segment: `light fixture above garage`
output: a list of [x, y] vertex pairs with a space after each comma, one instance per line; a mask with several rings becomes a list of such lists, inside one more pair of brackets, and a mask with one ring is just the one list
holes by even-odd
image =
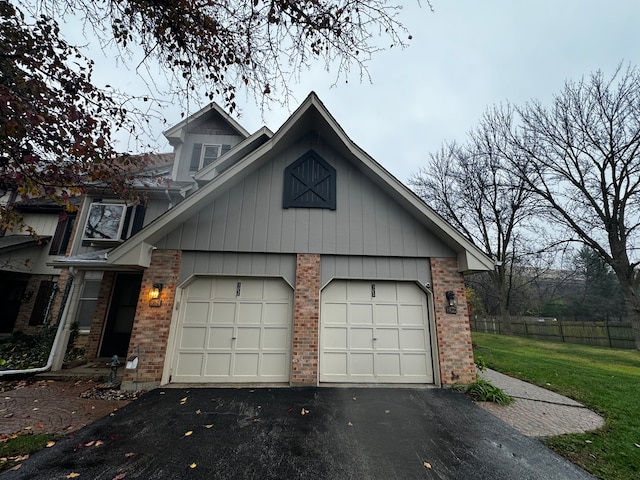
[[160, 294], [164, 286], [160, 283], [154, 283], [150, 291], [149, 296], [149, 307], [159, 307], [162, 305], [162, 301], [160, 297]]

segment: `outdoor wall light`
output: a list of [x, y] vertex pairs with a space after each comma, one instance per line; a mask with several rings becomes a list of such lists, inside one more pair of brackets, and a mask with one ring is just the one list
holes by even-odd
[[457, 312], [457, 308], [456, 296], [454, 291], [446, 291], [446, 294], [445, 292], [447, 303], [446, 308], [446, 312], [450, 314], [456, 314]]
[[162, 305], [162, 301], [160, 297], [160, 294], [163, 288], [163, 285], [159, 283], [154, 283], [150, 291], [149, 296], [149, 306], [154, 307], [159, 307]]

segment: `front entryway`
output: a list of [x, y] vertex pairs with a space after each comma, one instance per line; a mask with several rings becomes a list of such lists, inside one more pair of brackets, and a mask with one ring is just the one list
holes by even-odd
[[100, 357], [111, 357], [114, 355], [121, 357], [126, 357], [129, 344], [142, 282], [142, 274], [132, 273], [117, 273], [106, 324], [103, 336], [100, 353]]
[[281, 278], [226, 277], [199, 277], [184, 290], [175, 343], [171, 382], [288, 382], [290, 372], [293, 289]]
[[365, 383], [434, 383], [430, 333], [427, 310], [427, 298], [425, 292], [414, 282], [343, 280], [333, 280], [321, 292], [321, 325], [320, 382]]

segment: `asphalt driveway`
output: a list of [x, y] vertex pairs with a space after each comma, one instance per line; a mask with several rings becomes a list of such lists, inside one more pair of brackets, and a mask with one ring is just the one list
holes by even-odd
[[1, 479], [62, 479], [69, 478], [105, 480], [160, 479], [461, 479], [467, 480], [484, 479], [594, 479], [589, 475], [550, 451], [535, 439], [526, 437], [474, 404], [464, 395], [443, 389], [375, 388], [224, 389], [196, 388], [188, 390], [171, 388], [154, 390], [114, 413], [58, 441], [56, 445], [39, 452], [24, 462], [19, 470], [3, 473]]

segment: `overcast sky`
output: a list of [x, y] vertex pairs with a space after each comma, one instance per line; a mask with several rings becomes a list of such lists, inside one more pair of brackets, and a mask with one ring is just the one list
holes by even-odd
[[[400, 180], [404, 182], [423, 165], [429, 154], [448, 141], [464, 141], [468, 131], [476, 126], [485, 109], [501, 102], [520, 104], [535, 98], [547, 103], [559, 92], [567, 79], [577, 80], [599, 69], [610, 76], [620, 62], [640, 66], [640, 3], [636, 0], [485, 0], [431, 0], [435, 11], [431, 12], [425, 3], [419, 8], [416, 0], [404, 0], [399, 20], [408, 28], [413, 37], [407, 50], [393, 49], [376, 54], [369, 64], [372, 83], [361, 83], [356, 76], [334, 87], [335, 74], [324, 72], [322, 66], [313, 66], [294, 87], [295, 97], [289, 107], [294, 110], [311, 90], [315, 91], [351, 139]], [[264, 125], [276, 131], [291, 112], [276, 105], [262, 117], [255, 104], [238, 102], [243, 114], [237, 119], [251, 133]], [[113, 81], [127, 89], [134, 81], [131, 74], [119, 71]], [[171, 111], [164, 112], [170, 124], [179, 123], [182, 109], [176, 105], [173, 119]], [[171, 151], [166, 142], [158, 146], [160, 151]]]

